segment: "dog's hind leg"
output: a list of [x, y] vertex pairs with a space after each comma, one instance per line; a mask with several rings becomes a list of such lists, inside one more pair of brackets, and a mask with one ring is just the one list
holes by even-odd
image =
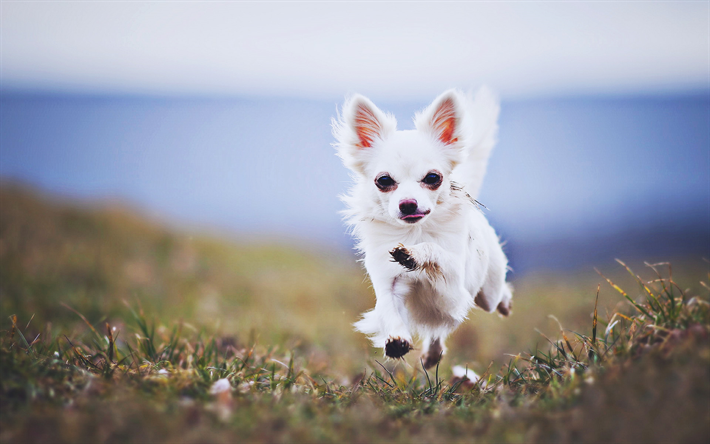
[[426, 337], [424, 340], [424, 350], [421, 357], [423, 367], [427, 370], [437, 365], [445, 352], [444, 340], [438, 337], [436, 338]]
[[[484, 240], [488, 243], [489, 258], [484, 277], [483, 284], [474, 282], [468, 283], [473, 287], [468, 290], [476, 294], [474, 300], [477, 307], [487, 312], [493, 312], [497, 310], [501, 315], [508, 316], [512, 309], [512, 286], [506, 282], [506, 275], [508, 270], [507, 259], [495, 234], [491, 229], [489, 236], [484, 236]], [[476, 285], [482, 285], [477, 290]], [[475, 263], [470, 265], [475, 267]]]
[[488, 275], [484, 284], [475, 297], [474, 301], [477, 307], [487, 312], [492, 312], [496, 310], [503, 316], [508, 316], [512, 310], [512, 285], [505, 281], [505, 274], [490, 268]]
[[509, 316], [512, 311], [512, 290], [513, 292], [512, 284], [506, 282], [502, 290], [502, 297], [496, 308], [499, 313], [504, 316]]

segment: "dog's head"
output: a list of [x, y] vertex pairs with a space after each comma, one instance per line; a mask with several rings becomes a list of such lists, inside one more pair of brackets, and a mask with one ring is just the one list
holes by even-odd
[[379, 203], [380, 213], [392, 222], [404, 225], [416, 224], [427, 219], [446, 201], [450, 191], [450, 175], [456, 165], [463, 161], [466, 134], [463, 123], [463, 115], [466, 98], [456, 90], [450, 90], [437, 97], [433, 103], [415, 117], [415, 130], [397, 131], [394, 117], [381, 111], [368, 99], [357, 94], [345, 101], [339, 121], [334, 121], [335, 146], [344, 164], [355, 173], [360, 184], [360, 191]]

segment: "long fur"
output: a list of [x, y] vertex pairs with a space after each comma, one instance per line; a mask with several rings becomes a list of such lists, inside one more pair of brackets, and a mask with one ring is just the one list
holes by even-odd
[[464, 320], [472, 306], [508, 315], [511, 305], [511, 288], [505, 281], [507, 261], [497, 237], [476, 202], [489, 156], [497, 137], [498, 101], [488, 89], [481, 89], [474, 98], [455, 90], [446, 91], [415, 117], [415, 131], [397, 131], [394, 117], [381, 111], [366, 97], [355, 95], [347, 99], [338, 118], [332, 121], [336, 152], [353, 174], [354, 185], [342, 199], [346, 205], [343, 215], [353, 234], [376, 293], [377, 301], [374, 309], [365, 313], [355, 327], [370, 337], [375, 346], [384, 348], [387, 356], [399, 358], [412, 348], [414, 334], [422, 337], [425, 367], [435, 365], [445, 349], [444, 340]]

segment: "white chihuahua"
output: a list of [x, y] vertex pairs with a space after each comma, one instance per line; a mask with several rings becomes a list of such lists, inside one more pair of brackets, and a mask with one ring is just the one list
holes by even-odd
[[446, 91], [414, 119], [416, 130], [397, 131], [395, 117], [382, 112], [367, 98], [357, 94], [346, 100], [338, 120], [333, 119], [334, 145], [345, 166], [354, 172], [355, 185], [342, 199], [347, 205], [344, 215], [354, 234], [376, 294], [376, 306], [355, 324], [356, 329], [369, 336], [375, 346], [384, 348], [387, 357], [400, 358], [413, 349], [413, 333], [423, 339], [423, 363], [426, 369], [436, 365], [445, 351], [444, 340], [464, 320], [472, 306], [508, 315], [511, 309], [512, 288], [506, 282], [507, 260], [496, 234], [484, 216], [476, 200], [491, 150], [496, 141], [499, 106], [496, 98], [488, 89], [481, 89], [474, 99], [456, 90]]

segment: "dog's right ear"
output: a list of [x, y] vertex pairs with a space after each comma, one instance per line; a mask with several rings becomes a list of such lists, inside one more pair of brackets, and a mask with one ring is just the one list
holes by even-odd
[[381, 122], [385, 119], [379, 109], [366, 98], [362, 96], [355, 96], [349, 105], [350, 123], [359, 141], [357, 144], [360, 148], [370, 148], [377, 139], [382, 139], [383, 133], [383, 126]]
[[364, 166], [372, 155], [373, 148], [390, 134], [396, 130], [396, 121], [393, 116], [382, 112], [366, 97], [359, 95], [353, 95], [346, 100], [337, 120], [332, 118], [333, 135], [336, 139], [335, 147], [345, 166], [358, 173], [365, 175]]

